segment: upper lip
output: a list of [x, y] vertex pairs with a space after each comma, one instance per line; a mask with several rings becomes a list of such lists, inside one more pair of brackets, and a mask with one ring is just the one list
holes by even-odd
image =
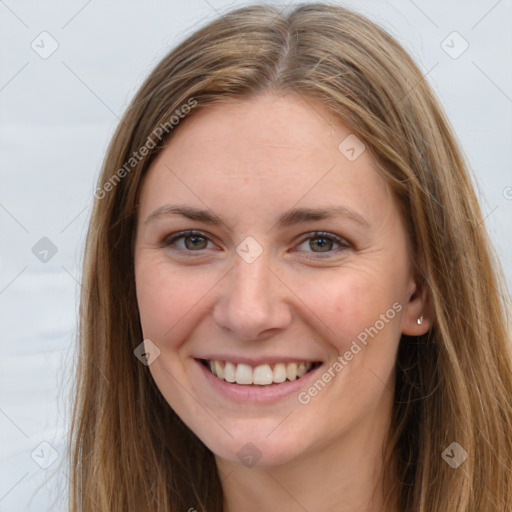
[[285, 356], [265, 356], [254, 358], [240, 355], [222, 354], [217, 354], [213, 355], [197, 356], [196, 359], [211, 361], [227, 361], [236, 364], [246, 364], [254, 367], [265, 364], [290, 363], [302, 363], [300, 362], [309, 363], [322, 362], [320, 358], [314, 358], [295, 357], [287, 355]]

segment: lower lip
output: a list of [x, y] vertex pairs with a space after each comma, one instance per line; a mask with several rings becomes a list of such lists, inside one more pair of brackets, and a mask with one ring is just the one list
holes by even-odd
[[225, 397], [233, 401], [242, 402], [270, 403], [278, 401], [294, 395], [298, 395], [301, 390], [309, 385], [309, 384], [323, 365], [321, 365], [307, 373], [302, 377], [293, 381], [285, 381], [282, 383], [266, 386], [250, 385], [241, 385], [234, 383], [230, 383], [213, 375], [200, 361], [195, 360], [206, 380], [208, 385]]

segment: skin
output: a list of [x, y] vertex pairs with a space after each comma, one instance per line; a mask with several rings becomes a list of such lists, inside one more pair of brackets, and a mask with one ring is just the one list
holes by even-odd
[[[194, 113], [175, 129], [169, 142], [152, 164], [141, 189], [135, 250], [135, 277], [143, 336], [157, 345], [161, 353], [150, 366], [151, 375], [168, 403], [215, 455], [225, 495], [225, 511], [382, 511], [382, 451], [390, 421], [394, 381], [393, 371], [400, 334], [421, 335], [429, 329], [428, 296], [412, 272], [405, 229], [396, 204], [368, 149], [352, 162], [337, 147], [352, 131], [330, 115], [323, 105], [296, 95], [271, 93], [249, 99], [231, 100]], [[212, 353], [243, 354], [250, 358], [287, 355], [324, 363], [321, 374], [349, 349], [353, 341], [398, 302], [400, 309], [308, 404], [300, 404], [296, 393], [275, 403], [235, 403], [209, 386], [195, 358]], [[290, 208], [322, 208], [341, 206], [358, 212], [370, 226], [365, 226], [343, 216], [279, 227], [276, 218]], [[213, 225], [174, 214], [147, 217], [157, 209], [172, 203], [208, 210], [222, 219], [222, 225]], [[264, 251], [252, 264], [237, 255], [236, 247], [250, 235]], [[236, 454], [248, 441], [258, 449], [260, 460], [252, 467], [245, 466]], [[172, 234], [191, 229], [201, 231], [205, 238], [194, 239], [200, 248], [183, 238], [166, 247], [164, 241]], [[323, 247], [315, 230], [338, 235], [350, 245], [323, 239]], [[416, 323], [422, 313], [423, 324]]]

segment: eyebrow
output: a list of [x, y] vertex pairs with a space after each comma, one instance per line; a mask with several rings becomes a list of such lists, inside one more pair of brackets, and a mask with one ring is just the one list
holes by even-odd
[[[321, 220], [337, 217], [344, 217], [353, 222], [367, 228], [371, 228], [371, 224], [360, 214], [354, 210], [344, 206], [338, 206], [327, 208], [293, 208], [281, 214], [274, 225], [281, 227], [287, 227], [305, 222]], [[154, 219], [164, 216], [175, 215], [180, 215], [191, 220], [197, 221], [212, 225], [218, 225], [225, 224], [222, 219], [209, 210], [182, 205], [165, 205], [155, 210], [146, 218], [145, 223], [147, 223]]]

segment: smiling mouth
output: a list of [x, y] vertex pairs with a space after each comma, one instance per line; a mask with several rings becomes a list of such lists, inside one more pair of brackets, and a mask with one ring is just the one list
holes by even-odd
[[200, 362], [216, 377], [229, 383], [235, 383], [241, 385], [248, 385], [265, 386], [298, 380], [311, 371], [321, 365], [321, 362], [299, 362], [266, 364], [262, 364], [255, 367], [242, 363], [237, 364], [228, 361], [210, 360], [201, 359]]

